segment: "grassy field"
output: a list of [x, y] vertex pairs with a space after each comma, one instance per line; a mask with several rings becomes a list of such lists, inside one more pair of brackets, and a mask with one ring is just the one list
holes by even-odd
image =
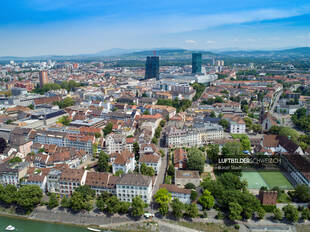
[[251, 189], [259, 189], [263, 186], [268, 187], [268, 186], [264, 180], [260, 175], [258, 172], [254, 172], [250, 171], [252, 172], [242, 172], [241, 180], [246, 180], [248, 184], [248, 188]]
[[260, 171], [261, 172], [242, 172], [242, 176], [241, 178], [242, 180], [246, 180], [248, 183], [248, 188], [251, 189], [259, 189], [263, 186], [267, 187], [268, 189], [272, 189], [272, 188], [277, 186], [282, 189], [286, 190], [290, 190], [294, 188], [292, 186], [283, 174], [279, 171], [268, 171], [264, 172]]

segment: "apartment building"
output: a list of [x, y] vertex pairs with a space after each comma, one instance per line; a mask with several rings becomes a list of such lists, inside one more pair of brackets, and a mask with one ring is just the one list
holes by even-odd
[[117, 153], [115, 152], [121, 153], [122, 151], [128, 149], [131, 153], [133, 148], [131, 143], [127, 144], [125, 135], [113, 133], [107, 136], [105, 142], [106, 151], [108, 154]]
[[224, 132], [222, 126], [215, 124], [206, 124], [204, 127], [200, 128], [188, 128], [182, 129], [170, 128], [170, 129], [166, 134], [166, 145], [169, 147], [173, 147], [194, 146], [199, 146], [207, 144], [214, 140], [218, 139], [222, 139], [223, 137]]
[[89, 136], [78, 134], [68, 134], [65, 138], [65, 146], [67, 147], [71, 147], [80, 150], [84, 150], [86, 153], [91, 154], [92, 154], [92, 145], [95, 141], [95, 136], [93, 136], [87, 135]]
[[112, 170], [113, 174], [114, 174], [119, 171], [122, 171], [123, 173], [127, 173], [130, 171], [132, 171], [133, 172], [135, 168], [135, 158], [133, 153], [132, 153], [128, 150], [124, 150], [120, 153], [115, 153], [111, 155], [112, 166]]
[[109, 173], [97, 172], [88, 172], [87, 175], [85, 185], [90, 186], [90, 188], [96, 191], [96, 195], [98, 196], [104, 192], [112, 193], [110, 194], [116, 195], [116, 184], [120, 177], [114, 176]]
[[127, 174], [122, 176], [116, 184], [116, 194], [118, 199], [122, 201], [131, 202], [133, 201], [131, 200], [137, 196], [140, 196], [143, 201], [148, 204], [150, 204], [152, 197], [152, 177], [146, 176], [139, 174]]
[[246, 125], [244, 121], [240, 116], [232, 114], [224, 114], [223, 119], [226, 119], [229, 123], [229, 129], [231, 134], [245, 134], [246, 132]]
[[146, 154], [140, 157], [139, 160], [139, 170], [141, 166], [144, 162], [145, 165], [154, 169], [156, 176], [159, 171], [161, 166], [161, 159], [160, 155], [156, 154]]
[[46, 183], [47, 187], [47, 191], [51, 193], [60, 193], [60, 179], [62, 171], [57, 169], [52, 169], [47, 175], [47, 179]]
[[78, 187], [84, 185], [86, 180], [87, 171], [86, 171], [82, 169], [73, 169], [65, 168], [67, 169], [63, 169], [60, 176], [59, 181], [60, 194], [65, 195], [67, 196], [72, 195], [73, 191]]
[[9, 185], [19, 186], [20, 184], [20, 179], [24, 177], [27, 173], [27, 172], [29, 165], [29, 164], [24, 162], [16, 164], [11, 164], [7, 162], [0, 164], [0, 182], [2, 185], [6, 185], [11, 184]]
[[54, 144], [58, 146], [59, 147], [69, 147], [74, 148], [79, 150], [83, 150], [88, 154], [92, 154], [92, 145], [95, 141], [95, 136], [91, 136], [87, 135], [87, 136], [80, 134], [70, 134], [65, 132], [53, 131], [38, 130], [35, 132], [33, 132], [33, 137], [34, 143], [47, 144]]

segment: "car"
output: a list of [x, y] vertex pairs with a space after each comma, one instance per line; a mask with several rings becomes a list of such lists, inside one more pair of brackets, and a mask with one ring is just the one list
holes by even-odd
[[146, 212], [145, 214], [144, 212], [144, 217], [147, 218], [153, 218], [155, 215], [152, 213], [150, 213]]

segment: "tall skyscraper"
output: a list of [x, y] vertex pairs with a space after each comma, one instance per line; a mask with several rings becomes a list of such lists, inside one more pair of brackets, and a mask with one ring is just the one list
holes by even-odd
[[200, 53], [192, 53], [192, 73], [201, 73], [202, 59], [202, 54]]
[[40, 87], [44, 87], [42, 86], [46, 84], [50, 81], [48, 81], [48, 76], [47, 71], [40, 71], [39, 75]]
[[159, 80], [159, 57], [157, 56], [148, 56], [146, 62], [145, 75], [145, 79], [157, 78], [155, 79]]

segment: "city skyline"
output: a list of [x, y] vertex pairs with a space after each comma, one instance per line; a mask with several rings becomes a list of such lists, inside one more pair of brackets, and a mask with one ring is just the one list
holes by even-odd
[[144, 0], [132, 1], [118, 0], [111, 2], [106, 2], [95, 0], [86, 1], [78, 0], [30, 0], [26, 1], [8, 1], [3, 4], [3, 11], [0, 17], [0, 56], [68, 55], [85, 54], [93, 53], [114, 48], [141, 49], [161, 47], [172, 48], [180, 48], [196, 50], [210, 50], [234, 48], [247, 50], [260, 49], [266, 50], [306, 46], [310, 46], [310, 29], [309, 25], [310, 13], [310, 4], [305, 1], [295, 1], [281, 0], [274, 2], [256, 0], [249, 2], [239, 0], [231, 1], [225, 0], [220, 3], [212, 0], [197, 0], [194, 4], [185, 0], [167, 2], [163, 1], [150, 2]]

